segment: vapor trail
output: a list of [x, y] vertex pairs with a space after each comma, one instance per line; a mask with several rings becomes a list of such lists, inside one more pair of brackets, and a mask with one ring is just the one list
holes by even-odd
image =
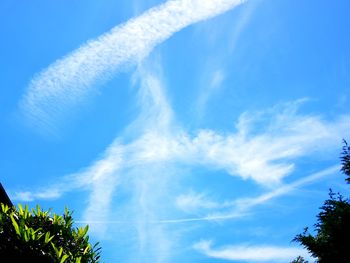
[[[306, 185], [323, 178], [333, 174], [339, 171], [341, 167], [339, 165], [335, 165], [325, 169], [307, 176], [303, 178], [286, 185], [280, 187], [276, 189], [256, 197], [250, 198], [246, 198], [235, 200], [230, 205], [234, 208], [231, 212], [223, 214], [218, 213], [218, 214], [207, 215], [203, 217], [178, 218], [174, 219], [168, 219], [152, 220], [144, 223], [151, 224], [167, 224], [188, 223], [200, 221], [214, 221], [229, 220], [242, 217], [246, 215], [249, 210], [257, 206], [262, 205], [271, 200], [287, 194]], [[139, 221], [127, 220], [120, 220], [98, 221], [93, 221], [79, 220], [75, 223], [82, 224], [134, 224]]]

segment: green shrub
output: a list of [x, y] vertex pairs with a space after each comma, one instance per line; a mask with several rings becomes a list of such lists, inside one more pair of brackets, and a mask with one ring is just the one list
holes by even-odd
[[99, 262], [101, 248], [96, 243], [93, 247], [89, 242], [89, 238], [87, 234], [88, 226], [79, 228], [73, 228], [73, 222], [72, 213], [66, 209], [62, 217], [49, 211], [44, 211], [38, 206], [30, 211], [27, 205], [23, 208], [20, 204], [17, 208], [1, 204], [0, 219], [0, 260], [6, 258], [13, 262], [49, 262], [68, 263], [72, 262], [77, 263]]

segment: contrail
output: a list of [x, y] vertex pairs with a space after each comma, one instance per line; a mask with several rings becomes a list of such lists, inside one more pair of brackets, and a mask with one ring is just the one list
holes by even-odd
[[[180, 218], [174, 219], [169, 219], [151, 220], [144, 223], [151, 224], [167, 224], [188, 223], [200, 221], [216, 221], [229, 220], [242, 217], [252, 208], [256, 206], [261, 205], [275, 198], [288, 194], [294, 190], [333, 174], [339, 171], [341, 167], [340, 165], [335, 165], [325, 169], [307, 176], [303, 178], [269, 192], [253, 198], [240, 199], [232, 202], [232, 207], [233, 205], [234, 210], [226, 214], [215, 214], [209, 215], [202, 217]], [[139, 221], [135, 220], [119, 220], [99, 221], [79, 220], [75, 222], [78, 224], [135, 224]], [[234, 207], [235, 205], [238, 207]]]
[[151, 9], [102, 35], [96, 39], [88, 42], [73, 52], [55, 62], [32, 79], [26, 92], [20, 103], [20, 108], [23, 114], [34, 124], [46, 129], [54, 128], [53, 121], [62, 118], [66, 110], [75, 105], [87, 96], [94, 85], [109, 78], [123, 65], [137, 62], [149, 54], [155, 46], [168, 39], [171, 35], [192, 24], [218, 15], [235, 7], [245, 2], [245, 0], [172, 0]]

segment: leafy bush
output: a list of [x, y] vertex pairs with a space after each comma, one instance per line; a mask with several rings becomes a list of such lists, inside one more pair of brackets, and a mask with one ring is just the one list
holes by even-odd
[[88, 226], [79, 228], [73, 228], [73, 222], [72, 213], [65, 209], [64, 215], [60, 216], [49, 211], [44, 211], [38, 206], [30, 211], [27, 205], [23, 208], [20, 204], [17, 208], [1, 204], [0, 219], [0, 252], [1, 258], [11, 259], [11, 262], [55, 262], [62, 263], [66, 262], [82, 263], [99, 262], [101, 248], [96, 243], [93, 247], [89, 242], [89, 237], [87, 236]]

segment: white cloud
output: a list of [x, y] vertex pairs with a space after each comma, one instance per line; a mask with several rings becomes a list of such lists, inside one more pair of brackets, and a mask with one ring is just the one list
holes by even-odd
[[[144, 217], [142, 221], [129, 219], [125, 220], [96, 220], [92, 221], [91, 219], [85, 220], [80, 220], [76, 223], [89, 224], [106, 224], [110, 225], [115, 224], [135, 224], [142, 223], [145, 227], [149, 224], [175, 224], [200, 221], [213, 221], [230, 220], [243, 217], [251, 214], [252, 209], [257, 206], [265, 204], [281, 196], [289, 194], [296, 190], [301, 188], [308, 184], [321, 180], [326, 177], [331, 176], [338, 172], [341, 166], [336, 165], [304, 177], [292, 183], [281, 186], [275, 189], [253, 197], [244, 197], [232, 200], [227, 200], [220, 203], [212, 200], [204, 194], [192, 192], [190, 193], [177, 196], [175, 203], [175, 207], [187, 213], [197, 213], [196, 217], [171, 218], [165, 219], [153, 218], [151, 219]], [[145, 212], [149, 210], [148, 208], [144, 207]], [[154, 192], [151, 189], [150, 192]], [[146, 197], [143, 194], [142, 197]], [[140, 198], [141, 201], [144, 198]], [[150, 184], [155, 184], [156, 182]]]
[[[155, 65], [139, 66], [134, 78], [135, 84], [141, 86], [138, 94], [141, 113], [138, 119], [127, 128], [125, 134], [119, 137], [110, 145], [101, 158], [81, 172], [64, 177], [62, 181], [42, 191], [17, 193], [17, 198], [27, 200], [59, 198], [64, 193], [79, 189], [88, 189], [90, 193], [82, 222], [89, 222], [92, 231], [104, 238], [110, 222], [131, 224], [140, 249], [138, 256], [147, 255], [152, 257], [153, 262], [163, 262], [172, 254], [174, 238], [166, 225], [196, 221], [208, 221], [241, 217], [250, 212], [250, 208], [264, 203], [274, 198], [287, 193], [302, 185], [335, 171], [333, 168], [322, 173], [302, 179], [291, 185], [283, 186], [283, 179], [291, 173], [297, 159], [311, 154], [338, 147], [342, 137], [350, 129], [350, 116], [344, 116], [329, 122], [316, 115], [302, 115], [297, 112], [300, 102], [290, 103], [257, 113], [244, 113], [238, 120], [234, 131], [225, 134], [210, 130], [202, 130], [195, 134], [189, 134], [175, 122], [175, 116], [168, 102], [159, 67]], [[235, 200], [220, 207], [204, 195], [180, 196], [177, 200], [177, 207], [170, 206], [178, 194], [173, 188], [181, 174], [177, 174], [178, 167], [204, 166], [209, 169], [220, 169], [230, 175], [255, 182], [273, 190], [257, 197]], [[113, 201], [119, 190], [128, 190], [128, 199], [117, 214], [111, 214]], [[198, 217], [176, 219], [180, 208], [183, 212], [197, 210]], [[131, 137], [127, 137], [130, 130], [136, 131]]]
[[[98, 161], [91, 167], [86, 170], [82, 175], [78, 177], [80, 181], [85, 181], [89, 182], [91, 190], [86, 211], [84, 216], [85, 220], [93, 222], [96, 221], [106, 221], [110, 216], [111, 207], [110, 207], [113, 196], [119, 181], [119, 171], [122, 165], [122, 161], [123, 147], [116, 143], [107, 150], [105, 158]], [[103, 224], [97, 224], [91, 229], [96, 233], [103, 235], [107, 231], [107, 226]]]
[[210, 210], [219, 208], [223, 205], [220, 205], [212, 200], [209, 199], [205, 194], [201, 193], [189, 192], [191, 193], [179, 195], [176, 199], [175, 202], [176, 207], [181, 210], [188, 213], [200, 212], [203, 213], [203, 211], [210, 209]]
[[210, 86], [214, 88], [218, 88], [221, 85], [225, 78], [225, 75], [223, 71], [221, 70], [216, 70], [213, 74], [212, 80], [211, 81]]
[[127, 132], [133, 129], [141, 130], [144, 132], [158, 132], [160, 131], [164, 134], [170, 133], [169, 129], [174, 123], [174, 115], [167, 98], [166, 91], [162, 82], [162, 70], [159, 65], [160, 63], [159, 59], [152, 62], [145, 62], [139, 65], [133, 77], [134, 85], [139, 85], [140, 87], [138, 93], [138, 103], [140, 107], [140, 113], [137, 119], [127, 128]]
[[157, 45], [164, 41], [173, 34], [187, 26], [220, 14], [231, 9], [245, 1], [241, 0], [219, 0], [215, 1], [205, 0], [170, 0], [163, 4], [149, 10], [143, 14], [117, 27], [95, 39], [90, 41], [76, 50], [51, 65], [33, 78], [20, 105], [23, 113], [34, 124], [44, 129], [55, 130], [54, 120], [60, 120], [66, 110], [83, 100], [100, 81], [110, 77], [123, 65], [140, 61]]
[[[334, 171], [334, 168], [318, 176], [311, 176], [288, 186], [283, 186], [283, 180], [292, 170], [295, 161], [299, 158], [328, 149], [338, 147], [342, 136], [350, 129], [350, 117], [344, 116], [332, 121], [327, 121], [318, 116], [297, 114], [298, 103], [290, 103], [258, 113], [244, 113], [237, 123], [236, 130], [225, 134], [209, 130], [203, 130], [194, 135], [188, 133], [175, 122], [175, 118], [167, 99], [161, 75], [156, 66], [139, 67], [135, 79], [140, 86], [139, 99], [141, 111], [140, 117], [127, 129], [125, 134], [115, 140], [100, 159], [79, 173], [64, 177], [62, 181], [46, 190], [46, 195], [41, 191], [31, 193], [27, 192], [17, 196], [31, 200], [61, 195], [66, 192], [86, 188], [90, 193], [82, 222], [89, 223], [93, 232], [98, 233], [100, 238], [105, 237], [110, 226], [108, 222], [134, 226], [128, 236], [137, 241], [139, 247], [135, 257], [149, 256], [153, 262], [164, 262], [173, 253], [175, 238], [169, 227], [174, 224], [198, 221], [208, 221], [241, 217], [250, 212], [250, 208], [264, 203], [274, 198]], [[274, 190], [260, 196], [232, 201], [232, 207], [227, 202], [222, 209], [204, 195], [183, 196], [178, 199], [178, 207], [169, 206], [179, 194], [173, 188], [181, 174], [177, 174], [178, 168], [184, 166], [191, 167], [203, 166], [209, 169], [219, 169], [244, 180], [250, 180]], [[112, 214], [114, 201], [119, 191], [128, 191], [127, 200]], [[178, 208], [183, 211], [197, 209], [199, 216], [194, 218], [180, 218]], [[138, 128], [132, 137], [124, 140], [131, 128]], [[50, 188], [55, 195], [50, 195]]]
[[41, 187], [35, 191], [16, 191], [11, 194], [11, 198], [16, 201], [23, 202], [29, 202], [37, 200], [54, 200], [60, 198], [64, 194], [72, 191], [76, 189], [82, 189], [86, 187], [89, 183], [89, 181], [81, 180], [80, 181], [79, 176], [73, 175], [69, 175], [62, 178], [59, 183], [54, 183], [49, 186]]
[[250, 1], [248, 5], [245, 6], [244, 10], [240, 14], [237, 25], [234, 27], [230, 35], [231, 35], [230, 40], [230, 52], [233, 53], [236, 47], [240, 37], [243, 31], [247, 26], [251, 20], [251, 18], [254, 12], [262, 1], [257, 0], [255, 1]]
[[225, 79], [225, 72], [221, 69], [216, 69], [211, 72], [211, 76], [210, 77], [209, 82], [206, 81], [201, 90], [198, 99], [196, 103], [198, 117], [202, 118], [205, 112], [206, 107], [209, 100], [212, 95], [218, 90], [219, 90], [222, 84]]
[[248, 245], [226, 246], [219, 248], [212, 248], [212, 242], [204, 240], [194, 244], [193, 248], [207, 256], [211, 258], [221, 259], [225, 260], [234, 261], [259, 262], [289, 262], [294, 259], [299, 255], [303, 256], [303, 257], [308, 259], [310, 257], [305, 250], [299, 248], [293, 247], [266, 246], [252, 246]]
[[[81, 172], [64, 177], [60, 183], [44, 191], [30, 192], [17, 192], [17, 199], [27, 200], [58, 198], [64, 193], [78, 189], [88, 189], [90, 193], [82, 222], [91, 223], [91, 230], [104, 235], [109, 222], [133, 224], [139, 249], [138, 257], [147, 257], [153, 262], [165, 262], [173, 250], [174, 239], [163, 224], [205, 220], [227, 219], [241, 216], [255, 206], [287, 193], [307, 183], [318, 179], [335, 171], [334, 167], [321, 173], [307, 177], [287, 186], [283, 185], [284, 178], [293, 172], [296, 160], [314, 153], [338, 147], [342, 136], [350, 129], [350, 116], [344, 116], [328, 122], [320, 116], [297, 114], [298, 104], [291, 103], [259, 113], [244, 113], [238, 121], [235, 130], [229, 133], [222, 133], [211, 130], [201, 130], [197, 134], [189, 133], [177, 124], [171, 107], [168, 103], [160, 72], [149, 67], [138, 66], [134, 84], [141, 86], [138, 95], [141, 113], [138, 119], [129, 126], [123, 135], [115, 139], [103, 156]], [[173, 0], [155, 8], [85, 45], [63, 59], [58, 61], [34, 78], [22, 105], [35, 120], [48, 128], [52, 124], [52, 119], [61, 116], [61, 108], [69, 107], [85, 97], [96, 82], [114, 73], [122, 64], [139, 61], [149, 53], [152, 48], [182, 28], [190, 24], [228, 10], [243, 1]], [[188, 167], [203, 166], [209, 169], [219, 169], [244, 180], [251, 180], [272, 190], [260, 196], [235, 200], [222, 206], [226, 209], [223, 213], [220, 206], [202, 194], [179, 195], [176, 201], [177, 208], [185, 212], [211, 210], [216, 212], [201, 218], [165, 219], [171, 218], [174, 207], [169, 207], [172, 193], [172, 186], [177, 180], [176, 168], [184, 165]], [[247, 257], [254, 250], [265, 256], [266, 260], [281, 260], [293, 252], [293, 256], [301, 253], [291, 248], [233, 246], [215, 249], [207, 242], [196, 243], [195, 248], [211, 257], [234, 260], [239, 256], [241, 260], [255, 260]], [[120, 213], [126, 220], [113, 221], [111, 212], [114, 198], [120, 189], [128, 189], [127, 204]], [[224, 73], [219, 71], [213, 75], [211, 88], [219, 87], [224, 79]], [[133, 129], [133, 136], [127, 135]]]
[[[247, 2], [240, 11], [236, 23], [232, 24], [232, 20], [227, 19], [217, 20], [209, 25], [205, 24], [196, 27], [198, 35], [206, 37], [209, 45], [212, 43], [221, 43], [222, 41], [221, 34], [229, 35], [228, 44], [229, 42], [228, 49], [222, 48], [209, 55], [207, 54], [206, 62], [201, 69], [200, 79], [199, 83], [200, 87], [194, 109], [196, 114], [196, 118], [200, 121], [205, 119], [208, 106], [211, 98], [219, 93], [221, 94], [226, 87], [223, 85], [226, 78], [228, 56], [231, 56], [234, 51], [243, 31], [249, 23], [256, 9], [261, 1], [257, 0]], [[235, 60], [234, 56], [232, 59]]]
[[[281, 109], [275, 109], [259, 118], [253, 115], [242, 125], [242, 118], [235, 133], [221, 134], [211, 130], [201, 130], [196, 136], [191, 136], [171, 124], [167, 130], [172, 132], [166, 133], [165, 129], [153, 130], [146, 128], [146, 132], [133, 142], [125, 146], [128, 153], [126, 166], [156, 162], [169, 162], [186, 164], [190, 166], [200, 165], [213, 169], [223, 170], [232, 175], [247, 179], [251, 179], [258, 183], [267, 187], [273, 187], [281, 183], [283, 179], [294, 170], [294, 161], [298, 158], [338, 146], [343, 134], [350, 128], [350, 118], [345, 116], [331, 122], [323, 120], [318, 116], [304, 116], [292, 111], [289, 104]], [[260, 127], [255, 127], [257, 122]], [[247, 119], [248, 113], [243, 119]]]
[[[199, 165], [213, 169], [225, 170], [230, 175], [253, 180], [259, 184], [272, 188], [279, 185], [283, 179], [292, 172], [296, 159], [338, 147], [342, 137], [350, 129], [350, 116], [343, 116], [333, 121], [326, 121], [318, 116], [296, 114], [295, 103], [275, 108], [267, 113], [253, 114], [245, 113], [238, 123], [236, 132], [225, 134], [221, 134], [211, 130], [201, 130], [196, 136], [191, 136], [175, 125], [171, 118], [169, 105], [161, 99], [163, 103], [155, 104], [154, 108], [150, 107], [150, 115], [146, 112], [145, 116], [154, 116], [147, 118], [142, 118], [143, 128], [138, 130], [141, 136], [127, 144], [120, 143], [121, 138], [116, 139], [119, 143], [112, 144], [106, 152], [105, 157], [98, 161], [89, 168], [96, 179], [97, 173], [102, 179], [105, 174], [110, 174], [109, 168], [115, 173], [115, 164], [118, 163], [122, 169], [128, 169], [142, 165], [148, 165], [159, 163], [185, 164], [190, 167]], [[79, 187], [84, 185], [79, 178], [79, 183], [74, 183], [68, 190], [75, 185]], [[98, 173], [93, 169], [103, 164], [103, 168]], [[153, 80], [151, 87], [158, 86], [157, 81]], [[149, 89], [150, 85], [144, 85], [142, 89]], [[149, 96], [153, 97], [155, 95], [149, 92]], [[120, 154], [117, 149], [123, 149]], [[163, 97], [157, 93], [159, 98]]]
[[15, 193], [12, 197], [13, 200], [18, 200], [24, 202], [29, 202], [34, 200], [35, 198], [33, 197], [33, 193], [32, 193], [28, 191], [17, 191], [19, 192], [15, 192]]
[[25, 202], [29, 202], [37, 200], [54, 200], [59, 198], [67, 191], [56, 189], [58, 188], [54, 187], [43, 191], [39, 190], [35, 192], [25, 191], [17, 191], [13, 194], [12, 199], [16, 201]]
[[336, 174], [340, 168], [339, 164], [325, 169], [302, 178], [289, 184], [283, 185], [275, 189], [257, 196], [253, 197], [245, 197], [237, 199], [231, 201], [227, 201], [222, 205], [221, 210], [217, 209], [212, 213], [201, 218], [197, 218], [197, 221], [201, 220], [205, 221], [214, 220], [214, 221], [221, 220], [226, 220], [230, 219], [239, 218], [249, 214], [252, 209], [257, 206], [262, 205], [272, 200], [281, 196], [286, 195], [306, 185], [316, 181], [320, 180], [325, 177], [330, 176]]

